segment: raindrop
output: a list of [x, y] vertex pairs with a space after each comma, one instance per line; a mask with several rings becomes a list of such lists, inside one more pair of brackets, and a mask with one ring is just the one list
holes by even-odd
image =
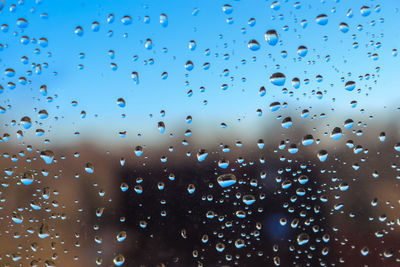
[[115, 266], [121, 266], [123, 265], [125, 261], [125, 257], [121, 254], [118, 254], [118, 255], [114, 257], [113, 262]]
[[193, 62], [189, 60], [188, 60], [185, 65], [185, 69], [188, 71], [189, 71], [193, 70], [194, 66]]
[[298, 55], [301, 57], [305, 57], [307, 55], [308, 51], [307, 47], [303, 46], [299, 46], [297, 50]]
[[345, 84], [345, 89], [349, 91], [353, 91], [354, 90], [356, 85], [354, 81], [347, 81]]
[[91, 28], [93, 32], [98, 32], [100, 30], [100, 26], [99, 22], [96, 21], [92, 23]]
[[23, 18], [19, 18], [17, 21], [17, 26], [22, 29], [27, 28], [28, 26], [28, 22], [27, 20]]
[[116, 237], [117, 241], [119, 242], [123, 242], [127, 237], [127, 233], [125, 231], [121, 231]]
[[370, 15], [371, 11], [370, 7], [366, 6], [362, 6], [360, 10], [361, 15], [365, 17], [369, 15]]
[[92, 174], [94, 171], [94, 167], [92, 163], [88, 162], [89, 163], [86, 163], [85, 167], [85, 171], [88, 173]]
[[82, 27], [81, 26], [77, 26], [75, 29], [75, 34], [80, 37], [84, 35], [83, 34], [84, 32]]
[[325, 150], [320, 150], [317, 154], [318, 157], [321, 162], [327, 161], [326, 160], [328, 156], [328, 152]]
[[132, 18], [129, 16], [124, 16], [121, 20], [121, 21], [123, 24], [124, 25], [130, 25], [132, 22]]
[[242, 199], [243, 203], [247, 204], [245, 205], [250, 205], [254, 203], [256, 200], [256, 198], [252, 195], [244, 195]]
[[260, 45], [257, 41], [253, 39], [254, 40], [250, 40], [248, 44], [248, 48], [253, 51], [258, 51], [260, 49]]
[[223, 6], [222, 9], [223, 12], [228, 15], [232, 13], [233, 11], [233, 7], [230, 5], [227, 4]]
[[54, 158], [54, 153], [50, 150], [45, 150], [40, 153], [40, 156], [45, 163], [47, 164], [51, 164]]
[[21, 121], [20, 122], [24, 129], [29, 129], [32, 125], [31, 119], [29, 117], [25, 116], [26, 117], [21, 118]]
[[330, 135], [330, 136], [333, 140], [337, 140], [339, 139], [343, 136], [341, 128], [337, 127], [335, 127], [332, 131]]
[[324, 26], [325, 25], [328, 23], [328, 16], [325, 14], [321, 14], [317, 16], [316, 19], [317, 24]]
[[291, 127], [293, 124], [291, 117], [287, 117], [283, 119], [281, 123], [281, 126], [286, 129]]
[[32, 184], [34, 180], [34, 176], [33, 172], [29, 171], [25, 171], [27, 172], [24, 172], [21, 178], [21, 180], [22, 184], [27, 185], [28, 185]]
[[309, 242], [310, 237], [309, 236], [307, 233], [302, 233], [298, 235], [297, 238], [297, 242], [299, 245], [303, 245]]
[[237, 180], [235, 175], [233, 174], [222, 174], [224, 175], [220, 175], [217, 179], [218, 184], [223, 188], [230, 186], [236, 183]]
[[143, 154], [143, 148], [141, 146], [137, 146], [135, 149], [135, 155], [139, 157]]
[[204, 149], [200, 149], [198, 153], [197, 154], [197, 158], [199, 162], [201, 162], [205, 160], [208, 155], [208, 154], [207, 150]]
[[168, 19], [167, 15], [163, 14], [161, 14], [160, 17], [160, 23], [163, 27], [167, 27], [168, 25]]
[[161, 134], [165, 133], [165, 126], [164, 122], [160, 121], [159, 123], [158, 121], [158, 129]]
[[340, 23], [339, 28], [341, 32], [346, 33], [349, 31], [349, 27], [348, 24], [344, 23]]
[[286, 80], [286, 76], [282, 73], [278, 72], [273, 74], [270, 76], [270, 82], [274, 85], [278, 86], [282, 86], [284, 85]]
[[117, 101], [117, 105], [122, 108], [124, 108], [126, 105], [126, 103], [124, 99], [122, 98], [118, 98]]
[[145, 44], [145, 48], [149, 50], [151, 50], [153, 46], [152, 41], [151, 39], [146, 39]]
[[272, 46], [275, 46], [277, 44], [278, 40], [278, 35], [276, 31], [274, 30], [268, 30], [265, 34], [265, 38], [268, 44]]

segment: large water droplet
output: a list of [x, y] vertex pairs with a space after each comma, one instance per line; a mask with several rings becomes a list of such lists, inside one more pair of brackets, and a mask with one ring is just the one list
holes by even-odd
[[253, 51], [256, 51], [260, 49], [260, 45], [257, 41], [253, 39], [254, 40], [250, 40], [248, 43], [248, 48]]
[[40, 153], [40, 156], [46, 164], [51, 164], [54, 158], [54, 153], [50, 150], [45, 150]]
[[328, 156], [328, 152], [325, 150], [320, 150], [317, 154], [318, 157], [321, 162], [327, 161], [326, 160]]
[[130, 25], [132, 22], [132, 18], [129, 16], [124, 16], [121, 20], [121, 21], [123, 24], [124, 25]]
[[272, 46], [275, 46], [277, 44], [278, 40], [278, 35], [276, 31], [274, 30], [268, 30], [265, 34], [265, 38], [268, 44]]
[[160, 23], [163, 27], [167, 27], [168, 25], [168, 19], [167, 15], [163, 14], [161, 14], [160, 17]]
[[123, 265], [125, 261], [125, 257], [121, 254], [118, 254], [118, 255], [114, 257], [113, 262], [115, 266], [121, 266]]
[[365, 17], [369, 15], [370, 15], [371, 11], [370, 7], [366, 6], [362, 6], [360, 10], [361, 15]]
[[17, 21], [17, 26], [22, 29], [25, 28], [29, 27], [28, 26], [28, 22], [27, 20], [23, 18], [19, 18]]
[[217, 183], [218, 182], [220, 186], [224, 188], [232, 185], [236, 183], [237, 180], [235, 175], [233, 174], [222, 174], [224, 175], [220, 175], [217, 179]]
[[201, 162], [205, 160], [208, 155], [208, 154], [207, 150], [204, 149], [200, 149], [198, 153], [197, 154], [197, 158], [199, 162]]
[[223, 12], [228, 15], [232, 13], [233, 11], [233, 7], [230, 5], [227, 4], [223, 6], [222, 9]]
[[353, 91], [355, 89], [356, 83], [353, 81], [347, 81], [345, 84], [345, 89], [349, 91]]
[[34, 179], [34, 175], [33, 172], [29, 171], [25, 171], [27, 172], [24, 172], [21, 178], [21, 182], [25, 185], [29, 185], [33, 183]]
[[316, 21], [318, 24], [323, 26], [327, 24], [328, 22], [328, 16], [325, 14], [321, 14], [316, 17]]
[[282, 73], [278, 72], [273, 74], [270, 76], [270, 82], [274, 85], [278, 86], [282, 86], [284, 85], [286, 80], [286, 76]]
[[310, 237], [309, 236], [307, 233], [302, 233], [298, 235], [297, 238], [297, 242], [299, 245], [303, 245], [309, 242]]
[[22, 120], [20, 122], [23, 127], [23, 128], [28, 129], [32, 126], [32, 124], [31, 119], [27, 116], [24, 117], [20, 119]]

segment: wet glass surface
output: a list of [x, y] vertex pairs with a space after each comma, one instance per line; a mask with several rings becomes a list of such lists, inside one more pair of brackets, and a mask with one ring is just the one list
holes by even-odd
[[0, 0], [0, 193], [0, 266], [378, 266], [398, 266], [400, 261], [400, 120], [398, 65], [400, 2], [393, 0], [238, 1], [84, 0], [75, 1], [57, 0]]

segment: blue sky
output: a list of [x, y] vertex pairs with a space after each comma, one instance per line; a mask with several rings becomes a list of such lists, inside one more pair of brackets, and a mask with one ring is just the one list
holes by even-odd
[[[275, 120], [278, 115], [295, 117], [295, 123], [301, 123], [300, 111], [306, 107], [314, 114], [327, 113], [331, 124], [341, 123], [347, 118], [356, 119], [361, 116], [359, 111], [362, 107], [379, 119], [390, 120], [382, 107], [387, 104], [393, 112], [397, 106], [399, 82], [397, 76], [398, 57], [392, 57], [392, 51], [400, 41], [396, 27], [399, 17], [396, 1], [303, 1], [299, 10], [294, 7], [294, 1], [281, 1], [279, 10], [270, 9], [271, 1], [223, 1], [119, 1], [43, 1], [39, 4], [26, 0], [24, 5], [18, 5], [15, 12], [9, 12], [11, 2], [7, 2], [1, 13], [1, 23], [10, 25], [7, 33], [0, 32], [0, 43], [8, 45], [0, 54], [2, 72], [0, 82], [4, 88], [9, 80], [17, 84], [14, 90], [7, 89], [1, 96], [1, 106], [12, 105], [2, 116], [5, 122], [27, 115], [43, 123], [26, 132], [26, 139], [35, 141], [47, 138], [57, 142], [74, 142], [73, 132], [80, 131], [83, 139], [119, 142], [118, 132], [127, 130], [127, 140], [136, 140], [138, 132], [148, 141], [169, 141], [168, 133], [173, 132], [180, 138], [187, 127], [194, 131], [193, 138], [231, 135], [251, 139], [271, 128], [280, 130], [280, 122]], [[18, 85], [18, 77], [24, 76], [33, 63], [48, 62], [49, 68], [43, 70], [41, 75], [32, 74], [32, 85]], [[275, 71], [286, 74], [285, 87], [294, 92], [293, 96], [281, 93], [282, 87], [272, 85], [268, 79]], [[37, 44], [22, 45], [19, 39], [24, 35], [38, 39], [45, 36], [50, 43], [44, 49]], [[276, 29], [280, 42], [275, 46], [268, 45], [264, 38], [265, 31]], [[276, 101], [289, 103], [287, 108], [273, 113], [269, 111], [269, 104]], [[42, 84], [47, 84], [49, 96], [59, 95], [51, 104], [38, 91]], [[353, 80], [362, 93], [344, 91], [344, 81]], [[48, 110], [50, 117], [45, 120], [39, 120], [33, 108]], [[254, 38], [262, 45], [259, 51], [248, 50], [247, 43]], [[328, 14], [328, 24], [324, 26], [316, 24], [315, 17], [321, 14]], [[379, 78], [359, 81], [358, 76], [367, 74], [376, 75], [376, 67], [380, 67]], [[165, 121], [167, 129], [163, 137], [158, 132], [156, 123], [160, 120]], [[300, 45], [308, 47], [308, 54], [300, 60], [296, 52]], [[35, 128], [52, 129], [41, 138], [33, 136]], [[16, 24], [17, 18], [25, 18], [30, 24], [21, 31]], [[371, 15], [363, 17], [359, 11], [363, 5], [371, 6]], [[168, 15], [168, 27], [162, 27], [158, 20], [161, 14]], [[294, 89], [290, 83], [295, 76], [301, 80], [300, 89]], [[133, 71], [139, 72], [140, 83], [135, 85], [130, 77]], [[232, 14], [223, 14], [222, 7], [225, 3], [233, 6]], [[131, 25], [122, 25], [121, 18], [128, 15], [134, 20]], [[3, 73], [6, 68], [14, 68], [17, 74], [10, 78]], [[320, 91], [328, 90], [322, 99], [318, 100], [311, 90]], [[349, 25], [349, 31], [343, 34], [338, 27], [343, 21]], [[117, 107], [116, 100], [121, 97], [128, 103], [125, 108]], [[90, 25], [95, 21], [100, 22], [100, 32], [93, 32]], [[73, 32], [78, 25], [84, 29], [83, 37], [79, 37]], [[184, 66], [189, 59], [194, 63], [193, 71], [186, 71]], [[187, 46], [192, 39], [197, 43], [196, 51], [190, 51]], [[259, 97], [258, 90], [264, 85], [268, 93], [263, 97]], [[144, 44], [149, 37], [154, 47], [149, 51]], [[108, 25], [107, 18], [109, 14], [115, 14], [115, 21]], [[19, 59], [23, 56], [29, 57], [29, 64], [23, 65]], [[193, 118], [192, 125], [186, 125], [185, 119], [190, 114]], [[359, 104], [355, 109], [350, 107], [350, 100], [357, 100]], [[375, 61], [367, 54], [379, 53], [379, 59]], [[109, 63], [117, 63], [118, 71], [111, 70]], [[108, 50], [115, 50], [115, 59], [110, 59]], [[247, 22], [254, 17], [257, 23], [252, 27]], [[324, 79], [319, 83], [315, 80], [316, 75], [322, 75]], [[79, 118], [82, 110], [88, 112], [85, 119]], [[211, 63], [208, 70], [202, 70], [203, 63]], [[220, 129], [220, 122], [225, 122], [229, 129]], [[354, 14], [352, 18], [345, 16], [350, 8]], [[145, 15], [150, 17], [150, 24], [143, 23]], [[169, 72], [166, 80], [161, 79], [162, 72]], [[258, 107], [264, 111], [260, 118], [256, 113]], [[223, 69], [229, 69], [229, 76], [223, 77]], [[43, 12], [48, 13], [48, 19], [39, 18]], [[162, 110], [167, 111], [164, 119], [158, 114]], [[301, 20], [307, 20], [307, 27], [301, 27]], [[226, 91], [221, 90], [222, 83], [229, 85]], [[280, 56], [283, 50], [287, 51], [287, 59]], [[153, 58], [155, 65], [143, 64]], [[353, 49], [353, 42], [359, 42], [359, 48]], [[71, 101], [78, 101], [78, 107], [72, 107]], [[187, 97], [188, 90], [193, 90], [193, 97]], [[40, 56], [32, 53], [40, 47]], [[85, 53], [85, 59], [79, 59], [79, 53]], [[10, 132], [16, 132], [21, 126], [15, 126]], [[195, 17], [192, 13], [196, 7], [199, 11]], [[114, 31], [112, 37], [106, 36], [110, 30]], [[78, 64], [84, 64], [84, 69], [78, 70]], [[210, 56], [205, 55], [205, 49], [210, 49]], [[232, 24], [225, 22], [229, 18], [234, 19]], [[306, 86], [303, 79], [309, 79], [310, 83]], [[200, 92], [200, 86], [205, 86], [205, 92]], [[381, 4], [380, 13], [374, 9]], [[358, 25], [364, 26], [362, 31], [357, 30]], [[376, 47], [376, 42], [381, 42], [381, 48]], [[46, 57], [49, 50], [53, 57]], [[227, 53], [230, 59], [223, 59]], [[136, 54], [139, 60], [132, 60]], [[127, 118], [120, 118], [123, 112]], [[324, 59], [329, 55], [330, 61]]]

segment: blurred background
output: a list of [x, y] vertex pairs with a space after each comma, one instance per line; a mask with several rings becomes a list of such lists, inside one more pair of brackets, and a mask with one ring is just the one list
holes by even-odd
[[[392, 0], [339, 1], [335, 0], [291, 1], [167, 1], [94, 1], [6, 0], [0, 3], [0, 75], [1, 167], [4, 171], [0, 191], [0, 266], [355, 266], [398, 266], [400, 259], [399, 175], [400, 125], [397, 119], [399, 110], [398, 45], [399, 2]], [[221, 181], [223, 173], [230, 175], [233, 184], [226, 186]]]

